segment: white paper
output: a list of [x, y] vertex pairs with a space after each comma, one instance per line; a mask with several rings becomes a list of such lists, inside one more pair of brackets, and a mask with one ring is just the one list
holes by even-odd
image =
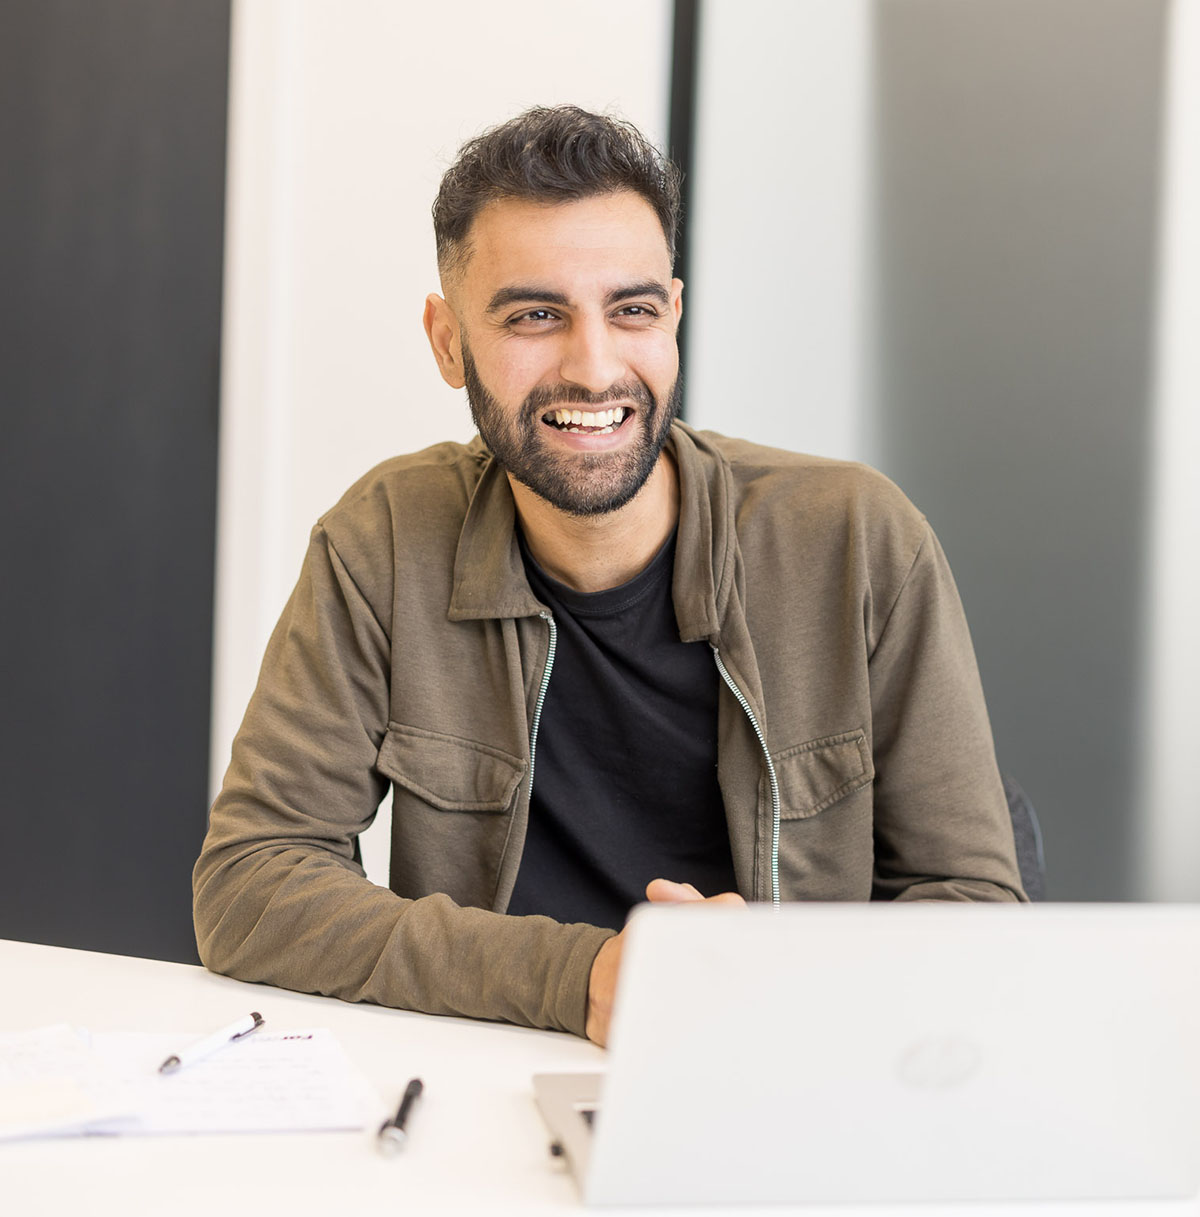
[[166, 1076], [157, 1072], [162, 1061], [198, 1037], [195, 1033], [94, 1032], [59, 1026], [18, 1034], [0, 1035], [0, 1138], [73, 1133], [141, 1134], [314, 1131], [364, 1128], [382, 1109], [377, 1097], [328, 1030], [258, 1031], [195, 1063]]
[[26, 1032], [0, 1034], [0, 1139], [61, 1133], [78, 1133], [112, 1119], [129, 1116], [137, 1109], [131, 1087], [90, 1048], [85, 1035], [64, 1024]]
[[91, 1040], [96, 1051], [119, 1075], [136, 1084], [138, 1123], [125, 1131], [144, 1133], [179, 1133], [315, 1131], [363, 1128], [379, 1106], [375, 1096], [328, 1029], [279, 1032], [261, 1030], [167, 1076], [157, 1072], [160, 1063], [187, 1043], [189, 1036], [127, 1032], [94, 1033]]

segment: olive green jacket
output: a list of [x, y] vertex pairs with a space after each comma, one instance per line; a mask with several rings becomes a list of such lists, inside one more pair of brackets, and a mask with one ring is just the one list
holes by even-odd
[[[478, 439], [392, 459], [368, 474], [315, 527], [300, 578], [269, 644], [194, 876], [196, 930], [201, 958], [213, 970], [295, 989], [438, 1013], [453, 1013], [583, 1032], [590, 966], [609, 930], [504, 914], [519, 869], [535, 765], [538, 703], [555, 627], [527, 584], [514, 531], [514, 505], [505, 476]], [[718, 766], [739, 890], [751, 900], [1022, 899], [1007, 810], [967, 627], [945, 557], [925, 520], [888, 480], [864, 467], [796, 455], [677, 426], [670, 442], [680, 475], [680, 513], [673, 593], [681, 639], [710, 643], [720, 687]], [[356, 848], [390, 782], [393, 792], [390, 891], [365, 879]]]

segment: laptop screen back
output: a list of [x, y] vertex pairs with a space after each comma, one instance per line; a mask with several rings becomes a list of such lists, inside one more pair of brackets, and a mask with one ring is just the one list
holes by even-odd
[[794, 905], [781, 908], [645, 907], [634, 914], [624, 960], [603, 1099], [583, 1183], [589, 1203], [766, 1203], [1184, 1197], [1200, 1188], [1200, 908], [1160, 906]]

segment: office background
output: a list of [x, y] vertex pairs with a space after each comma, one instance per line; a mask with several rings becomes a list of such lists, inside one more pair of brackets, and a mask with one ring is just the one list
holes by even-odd
[[[0, 936], [189, 960], [188, 873], [268, 633], [293, 583], [311, 524], [363, 470], [392, 453], [471, 433], [465, 403], [440, 383], [419, 324], [423, 295], [437, 286], [427, 208], [461, 139], [531, 103], [566, 101], [619, 110], [663, 144], [689, 133], [686, 409], [691, 422], [789, 447], [870, 461], [895, 478], [930, 517], [953, 561], [976, 641], [1003, 768], [1024, 783], [1041, 815], [1054, 899], [1195, 899], [1200, 893], [1200, 774], [1191, 691], [1200, 685], [1200, 490], [1195, 476], [1200, 372], [1200, 12], [1194, 0], [715, 0], [619, 9], [586, 0], [518, 17], [480, 0], [456, 3], [452, 24], [420, 5], [361, 0], [10, 0], [0, 15], [0, 141], [6, 167], [0, 226], [4, 502], [4, 850], [0, 852]], [[377, 822], [363, 843], [370, 874], [386, 881], [386, 825]]]

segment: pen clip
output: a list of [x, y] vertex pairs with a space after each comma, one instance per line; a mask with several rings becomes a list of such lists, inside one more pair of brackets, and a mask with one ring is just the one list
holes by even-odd
[[259, 1012], [253, 1011], [249, 1016], [254, 1020], [252, 1026], [243, 1031], [236, 1034], [231, 1037], [231, 1041], [238, 1040], [252, 1033], [262, 1026], [265, 1020]]

